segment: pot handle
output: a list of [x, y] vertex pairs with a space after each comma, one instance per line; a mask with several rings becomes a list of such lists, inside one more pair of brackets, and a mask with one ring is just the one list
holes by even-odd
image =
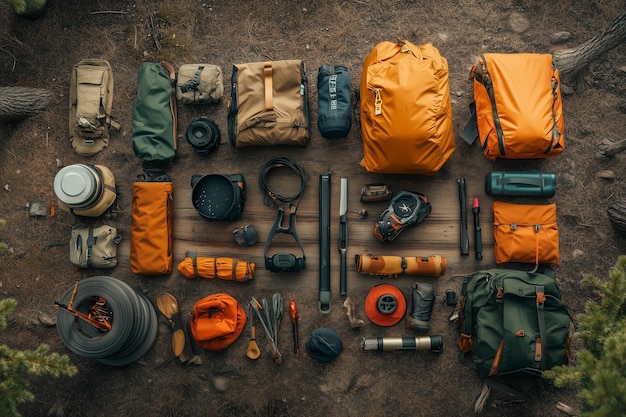
[[197, 183], [203, 176], [204, 175], [197, 174], [193, 174], [191, 178], [191, 185], [192, 189], [194, 188]]

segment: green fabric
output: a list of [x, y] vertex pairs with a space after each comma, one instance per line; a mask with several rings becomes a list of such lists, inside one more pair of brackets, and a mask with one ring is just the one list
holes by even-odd
[[165, 163], [170, 162], [175, 158], [174, 118], [170, 104], [171, 95], [174, 93], [168, 71], [158, 63], [143, 62], [137, 75], [137, 95], [133, 105], [132, 124], [132, 146], [136, 156], [146, 162]]
[[[523, 271], [500, 269], [492, 269], [474, 274], [467, 283], [465, 294], [463, 333], [471, 335], [473, 339], [473, 347], [472, 351], [475, 365], [482, 378], [488, 376], [496, 352], [503, 340], [503, 351], [497, 375], [524, 371], [539, 375], [542, 371], [563, 363], [566, 359], [565, 350], [570, 334], [571, 317], [562, 301], [556, 281], [550, 273], [531, 273]], [[544, 305], [538, 305], [536, 296], [537, 288], [543, 287], [546, 298]], [[541, 337], [544, 355], [536, 358], [536, 342]], [[503, 296], [500, 301], [496, 296], [501, 287]]]

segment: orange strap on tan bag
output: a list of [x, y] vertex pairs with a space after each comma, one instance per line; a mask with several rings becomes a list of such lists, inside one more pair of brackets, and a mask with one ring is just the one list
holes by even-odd
[[514, 262], [538, 264], [559, 264], [559, 242], [556, 211], [556, 204], [537, 205], [515, 204], [495, 201], [493, 205], [494, 223], [494, 246], [496, 263]]
[[161, 171], [149, 171], [139, 175], [133, 185], [133, 194], [131, 228], [130, 245], [130, 264], [132, 272], [139, 275], [159, 275], [171, 273], [173, 258], [172, 252], [173, 234], [172, 228], [173, 218], [173, 185], [168, 175]]
[[244, 309], [233, 297], [226, 293], [218, 293], [207, 296], [196, 303], [193, 308], [193, 315], [191, 318], [191, 330], [194, 338], [202, 348], [213, 351], [218, 351], [226, 348], [232, 344], [241, 334], [246, 323], [247, 317]]

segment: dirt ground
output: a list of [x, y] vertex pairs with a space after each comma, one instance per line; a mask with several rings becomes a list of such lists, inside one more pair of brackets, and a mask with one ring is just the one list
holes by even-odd
[[[469, 147], [458, 135], [467, 121], [472, 92], [467, 72], [479, 52], [549, 52], [562, 47], [572, 47], [592, 37], [621, 13], [622, 0], [542, 2], [534, 0], [470, 1], [355, 0], [345, 1], [316, 0], [234, 1], [175, 0], [103, 1], [51, 0], [43, 19], [25, 20], [14, 16], [5, 2], [0, 3], [0, 70], [3, 86], [26, 86], [50, 89], [55, 97], [45, 113], [17, 124], [0, 123], [0, 216], [7, 221], [0, 238], [10, 246], [1, 258], [0, 296], [16, 298], [20, 304], [1, 340], [12, 347], [27, 350], [46, 342], [54, 351], [67, 354], [80, 371], [74, 378], [32, 378], [31, 387], [37, 400], [19, 407], [24, 416], [462, 416], [472, 414], [472, 404], [482, 385], [475, 372], [458, 362], [454, 327], [447, 319], [450, 309], [439, 301], [434, 308], [431, 334], [442, 334], [447, 345], [443, 352], [361, 352], [361, 337], [407, 335], [402, 324], [382, 329], [367, 320], [362, 307], [369, 289], [380, 281], [396, 284], [408, 298], [415, 276], [386, 282], [349, 271], [349, 293], [366, 325], [353, 331], [343, 311], [333, 271], [332, 314], [322, 315], [317, 310], [318, 250], [317, 175], [328, 170], [333, 176], [332, 266], [338, 272], [336, 217], [340, 176], [350, 178], [350, 212], [366, 207], [371, 217], [349, 216], [349, 259], [358, 253], [421, 255], [441, 254], [448, 258], [448, 270], [440, 279], [424, 278], [434, 284], [439, 297], [448, 288], [460, 291], [459, 274], [494, 267], [489, 209], [491, 200], [482, 191], [483, 176], [490, 170], [539, 169], [557, 173], [557, 195], [548, 201], [558, 203], [561, 262], [556, 271], [563, 297], [573, 316], [582, 311], [589, 294], [579, 283], [585, 273], [604, 277], [624, 249], [626, 240], [611, 227], [605, 207], [624, 196], [625, 154], [600, 162], [593, 155], [602, 140], [622, 140], [626, 117], [626, 45], [619, 46], [589, 68], [584, 92], [564, 97], [566, 151], [558, 158], [542, 161], [487, 161], [476, 146]], [[56, 315], [54, 303], [77, 279], [104, 274], [123, 280], [153, 302], [165, 290], [175, 295], [187, 316], [198, 299], [215, 292], [228, 292], [245, 305], [253, 295], [259, 299], [280, 291], [287, 301], [292, 296], [300, 307], [300, 348], [316, 327], [332, 327], [340, 333], [345, 348], [336, 360], [323, 366], [306, 355], [295, 357], [291, 352], [291, 327], [287, 316], [281, 326], [279, 343], [286, 359], [278, 366], [264, 353], [258, 361], [247, 360], [248, 328], [231, 347], [220, 352], [203, 352], [203, 364], [186, 367], [172, 356], [168, 326], [161, 316], [156, 341], [143, 358], [131, 366], [113, 367], [74, 354], [64, 346], [55, 327], [43, 325], [38, 319], [40, 312]], [[207, 62], [223, 67], [225, 91], [222, 103], [199, 107], [179, 106], [179, 150], [170, 170], [175, 184], [175, 211], [189, 209], [189, 177], [195, 173], [243, 173], [248, 181], [248, 199], [243, 217], [237, 221], [210, 223], [193, 214], [178, 230], [175, 223], [175, 266], [189, 249], [206, 256], [244, 257], [256, 261], [257, 273], [252, 283], [187, 280], [176, 270], [166, 277], [139, 277], [130, 272], [128, 257], [132, 182], [143, 167], [129, 145], [137, 71], [142, 60], [175, 64]], [[365, 173], [358, 165], [363, 153], [356, 119], [347, 138], [330, 141], [322, 138], [316, 125], [316, 74], [322, 63], [344, 64], [351, 74], [353, 89], [359, 84], [363, 59], [377, 42], [405, 38], [416, 44], [432, 42], [448, 60], [457, 150], [437, 176], [382, 176]], [[308, 68], [313, 140], [305, 148], [236, 150], [228, 142], [226, 117], [233, 63], [302, 58]], [[109, 167], [115, 174], [118, 191], [116, 210], [101, 221], [115, 225], [125, 238], [119, 249], [120, 264], [113, 270], [84, 271], [70, 264], [66, 247], [74, 217], [58, 208], [52, 185], [58, 168], [75, 163], [97, 163]], [[275, 214], [263, 204], [256, 180], [260, 166], [269, 158], [288, 155], [306, 168], [309, 178], [298, 218], [308, 260], [307, 270], [296, 275], [275, 276], [263, 268], [262, 246]], [[70, 70], [75, 63], [88, 56], [109, 59], [115, 76], [114, 114], [123, 128], [112, 135], [110, 147], [91, 159], [74, 154], [68, 141], [67, 116]], [[362, 205], [357, 197], [362, 183], [384, 181], [395, 190], [410, 186], [433, 199], [433, 215], [390, 246], [378, 243], [370, 233], [375, 219], [386, 204]], [[531, 381], [508, 381], [525, 395], [526, 402], [512, 402], [495, 391], [483, 414], [487, 416], [557, 416], [556, 402], [579, 405], [574, 392]], [[478, 262], [458, 255], [458, 199], [455, 178], [467, 177], [469, 193], [481, 197], [485, 260]], [[201, 115], [212, 117], [223, 131], [220, 149], [208, 157], [197, 156], [181, 135], [190, 121]], [[245, 222], [257, 226], [261, 244], [239, 249], [230, 232]], [[55, 216], [29, 217], [28, 202], [41, 201], [57, 210]], [[514, 13], [531, 23], [522, 34], [511, 31], [507, 22]], [[549, 37], [556, 31], [569, 31], [573, 36], [565, 45], [553, 46]], [[598, 178], [600, 169], [615, 172], [615, 180]], [[260, 346], [266, 348], [262, 329], [257, 325]], [[574, 339], [574, 353], [581, 347]]]

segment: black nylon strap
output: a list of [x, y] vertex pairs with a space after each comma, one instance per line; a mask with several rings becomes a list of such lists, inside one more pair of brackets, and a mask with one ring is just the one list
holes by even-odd
[[182, 85], [181, 86], [181, 91], [182, 93], [186, 93], [193, 90], [193, 91], [197, 91], [198, 90], [199, 80], [201, 74], [204, 68], [204, 66], [198, 66], [198, 68], [195, 73], [192, 79], [189, 80]]
[[187, 252], [186, 253], [186, 257], [190, 258], [192, 261], [193, 270], [194, 274], [194, 278], [198, 278], [199, 277], [197, 267], [197, 252], [193, 251], [189, 251]]
[[94, 245], [95, 241], [94, 240], [93, 230], [93, 226], [90, 225], [88, 228], [87, 249], [87, 253], [86, 260], [88, 269], [89, 268], [93, 268], [92, 257], [92, 249]]

